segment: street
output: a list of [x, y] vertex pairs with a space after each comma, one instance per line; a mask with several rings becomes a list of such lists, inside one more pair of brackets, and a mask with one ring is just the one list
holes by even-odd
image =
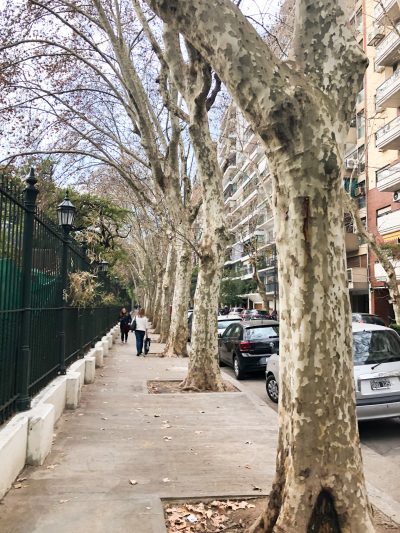
[[[363, 422], [359, 424], [360, 435], [362, 444], [367, 446], [380, 455], [387, 458], [393, 458], [394, 463], [400, 470], [400, 418]], [[265, 388], [265, 377], [261, 374], [256, 374], [241, 381], [241, 384], [245, 384], [248, 389], [257, 396], [271, 408], [277, 411], [277, 405], [272, 402], [267, 396]], [[224, 366], [223, 371], [235, 379], [233, 369]]]

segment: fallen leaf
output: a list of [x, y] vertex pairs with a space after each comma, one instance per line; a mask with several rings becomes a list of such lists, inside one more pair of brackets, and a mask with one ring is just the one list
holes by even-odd
[[157, 418], [158, 417], [160, 417], [160, 414], [154, 414], [153, 416]]
[[164, 478], [161, 480], [165, 483], [171, 482], [169, 481], [171, 480], [167, 477], [165, 478]]
[[167, 441], [172, 440], [172, 437], [168, 436], [164, 436], [163, 439]]
[[253, 485], [253, 490], [256, 491], [261, 491], [263, 490], [259, 487], [255, 485]]
[[251, 441], [246, 441], [245, 444], [251, 445], [254, 443]]
[[71, 501], [68, 499], [63, 499], [59, 500], [59, 503], [61, 504]]
[[22, 483], [18, 483], [14, 484], [14, 489], [18, 489], [22, 488]]
[[22, 477], [20, 478], [19, 478], [15, 481], [19, 482], [22, 482], [28, 479], [26, 478], [28, 477]]
[[132, 485], [135, 485], [139, 483], [135, 480], [133, 479], [131, 479], [130, 481], [129, 479], [129, 483]]
[[103, 417], [100, 419], [104, 420], [108, 420], [108, 418], [107, 417]]

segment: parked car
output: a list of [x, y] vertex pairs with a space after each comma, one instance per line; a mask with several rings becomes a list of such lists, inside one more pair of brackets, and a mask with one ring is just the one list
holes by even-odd
[[241, 317], [242, 313], [244, 310], [244, 308], [240, 307], [234, 307], [231, 309], [230, 310], [228, 315], [231, 317]]
[[363, 313], [352, 313], [352, 322], [357, 322], [361, 323], [374, 324], [378, 325], [385, 326], [383, 319], [378, 316], [373, 314]]
[[269, 313], [265, 310], [252, 309], [248, 310], [244, 310], [241, 316], [243, 320], [247, 320], [264, 319], [264, 320], [269, 319]]
[[228, 326], [232, 325], [231, 324], [239, 322], [241, 319], [240, 317], [228, 315], [227, 317], [218, 317], [218, 326], [217, 324], [218, 330], [218, 337], [221, 337], [224, 332]]
[[[366, 420], [396, 417], [400, 416], [400, 337], [396, 332], [389, 328], [373, 324], [359, 323], [352, 323], [353, 337], [354, 376], [356, 387], [356, 406], [358, 421]], [[266, 373], [266, 388], [269, 398], [277, 404], [279, 395], [279, 356], [274, 354], [268, 359]]]
[[242, 321], [234, 323], [227, 327], [223, 334], [218, 341], [218, 354], [220, 366], [228, 365], [233, 367], [236, 378], [240, 380], [244, 378], [247, 373], [265, 370], [267, 361], [271, 354], [279, 350], [279, 329], [277, 321]]

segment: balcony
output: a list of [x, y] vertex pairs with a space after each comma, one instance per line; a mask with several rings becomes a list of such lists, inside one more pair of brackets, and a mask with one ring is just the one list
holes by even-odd
[[380, 150], [385, 150], [392, 149], [396, 150], [400, 149], [400, 116], [398, 116], [376, 132], [376, 148]]
[[374, 12], [374, 18], [377, 23], [382, 23], [387, 16], [387, 22], [391, 23], [390, 22], [400, 17], [400, 9], [397, 0], [382, 0], [382, 6], [380, 3], [375, 7]]
[[393, 165], [380, 170], [376, 172], [377, 188], [380, 192], [395, 192], [400, 190], [400, 162]]
[[357, 234], [353, 233], [351, 233], [345, 232], [345, 237], [346, 253], [350, 253], [358, 251], [360, 243], [360, 238]]
[[395, 232], [400, 231], [400, 209], [395, 211], [391, 211], [377, 219], [377, 229], [381, 235], [389, 234]]
[[397, 31], [393, 30], [385, 37], [376, 49], [376, 59], [375, 64], [379, 66], [390, 66], [399, 60], [400, 56], [399, 52], [400, 48], [400, 36], [398, 32], [400, 29], [400, 23], [397, 26]]
[[368, 33], [367, 40], [367, 45], [370, 46], [375, 46], [380, 43], [380, 42], [384, 37], [384, 31], [381, 25], [373, 24], [370, 29]]
[[277, 282], [269, 282], [265, 284], [266, 293], [269, 294], [275, 294], [275, 295], [279, 293], [279, 289], [278, 284]]
[[376, 108], [395, 108], [400, 106], [400, 68], [395, 73], [377, 88], [376, 95]]

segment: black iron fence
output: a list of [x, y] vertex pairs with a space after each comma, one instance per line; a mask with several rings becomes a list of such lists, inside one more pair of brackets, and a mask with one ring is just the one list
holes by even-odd
[[24, 188], [21, 182], [0, 177], [0, 424], [18, 410], [24, 410], [30, 408], [30, 399], [58, 374], [65, 372], [65, 368], [84, 353], [85, 349], [102, 337], [117, 320], [119, 305], [127, 304], [127, 294], [115, 280], [111, 281], [103, 274], [96, 279], [100, 286], [100, 293], [112, 293], [115, 299], [115, 305], [103, 305], [100, 295], [92, 307], [71, 307], [67, 301], [69, 273], [93, 270], [83, 248], [37, 210], [35, 204], [37, 193], [33, 171], [32, 170]]

